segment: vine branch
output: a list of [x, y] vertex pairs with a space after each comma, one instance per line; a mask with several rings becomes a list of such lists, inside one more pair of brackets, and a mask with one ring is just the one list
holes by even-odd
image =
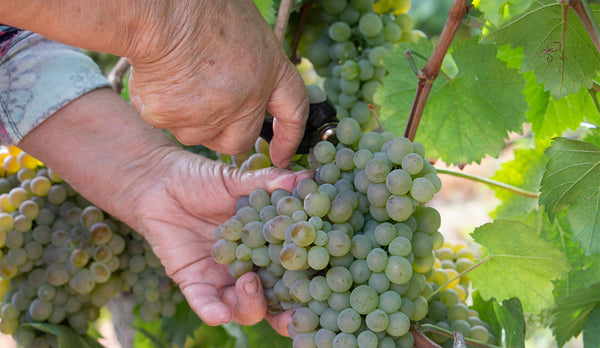
[[121, 57], [117, 62], [110, 72], [107, 77], [110, 83], [112, 84], [113, 88], [117, 93], [121, 92], [123, 86], [122, 82], [123, 78], [130, 66], [129, 63], [125, 57]]
[[282, 0], [279, 7], [276, 22], [274, 26], [274, 31], [275, 35], [280, 42], [282, 42], [284, 37], [285, 32], [293, 4], [293, 0]]
[[522, 189], [518, 187], [498, 181], [482, 177], [461, 172], [451, 171], [453, 170], [442, 169], [436, 168], [438, 173], [450, 175], [467, 179], [486, 184], [495, 187], [507, 190], [513, 193], [530, 198], [539, 198], [539, 193]]
[[598, 52], [600, 53], [600, 30], [592, 12], [589, 7], [586, 0], [567, 0], [568, 5], [573, 9], [584, 26], [588, 33]]
[[418, 75], [419, 81], [405, 131], [404, 136], [413, 141], [419, 124], [422, 113], [433, 83], [439, 74], [443, 59], [461, 24], [462, 20], [472, 7], [467, 5], [467, 0], [454, 0], [450, 8], [448, 17], [440, 36], [428, 61]]

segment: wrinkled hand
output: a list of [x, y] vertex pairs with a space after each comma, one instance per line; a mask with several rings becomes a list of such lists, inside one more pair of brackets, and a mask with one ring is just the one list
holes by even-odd
[[130, 105], [109, 89], [98, 89], [82, 96], [68, 104], [25, 136], [19, 146], [57, 172], [77, 191], [96, 205], [127, 224], [146, 238], [172, 278], [180, 287], [191, 307], [206, 324], [217, 325], [233, 320], [246, 325], [254, 324], [266, 317], [280, 334], [286, 335], [291, 313], [274, 316], [265, 314], [267, 307], [259, 279], [255, 273], [244, 274], [237, 282], [229, 273], [227, 266], [218, 264], [212, 260], [212, 246], [215, 242], [214, 231], [217, 225], [234, 216], [237, 199], [260, 187], [270, 192], [277, 188], [291, 190], [303, 178], [313, 176], [311, 171], [293, 173], [282, 169], [274, 168], [245, 172], [224, 164], [215, 162], [182, 149], [163, 131], [149, 127]]
[[211, 258], [215, 227], [235, 214], [235, 203], [240, 196], [247, 195], [255, 188], [263, 188], [270, 191], [280, 187], [291, 191], [297, 182], [312, 173], [304, 172], [293, 174], [280, 169], [271, 168], [254, 172], [245, 172], [183, 152], [177, 153], [164, 177], [164, 181], [147, 189], [139, 199], [135, 212], [144, 235], [165, 267], [168, 275], [179, 285], [189, 304], [206, 324], [215, 325], [226, 323], [232, 320], [244, 325], [252, 325], [266, 317], [274, 328], [282, 335], [286, 335], [291, 313], [287, 313], [277, 316], [266, 314], [267, 306], [258, 276], [253, 273], [246, 274], [237, 281], [230, 275], [227, 266], [218, 264]]
[[163, 24], [149, 23], [151, 40], [142, 40], [134, 51], [137, 55], [128, 58], [132, 66], [130, 85], [131, 99], [143, 118], [154, 127], [169, 129], [179, 141], [187, 145], [201, 144], [221, 153], [231, 155], [243, 153], [250, 149], [260, 132], [266, 108], [275, 118], [271, 154], [273, 163], [282, 168], [287, 165], [301, 141], [308, 111], [308, 100], [304, 84], [296, 69], [286, 57], [270, 26], [264, 21], [252, 0], [236, 0], [218, 1], [206, 0], [193, 2], [185, 1], [173, 1], [173, 8], [154, 15], [162, 18]]

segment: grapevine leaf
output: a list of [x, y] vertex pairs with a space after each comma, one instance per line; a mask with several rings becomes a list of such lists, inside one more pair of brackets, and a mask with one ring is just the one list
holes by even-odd
[[267, 321], [264, 320], [253, 326], [248, 326], [243, 328], [248, 338], [249, 346], [253, 348], [270, 348], [275, 347], [288, 348], [292, 348], [292, 341], [290, 338], [279, 335], [276, 331], [274, 331]]
[[271, 26], [275, 24], [277, 14], [276, 13], [274, 2], [273, 0], [254, 0], [255, 5], [256, 5], [266, 22]]
[[161, 329], [161, 320], [156, 320], [152, 322], [146, 322], [140, 319], [138, 314], [138, 316], [136, 316], [133, 328], [135, 329], [134, 344], [135, 347], [149, 347], [162, 348], [167, 347], [167, 343], [164, 332]]
[[[543, 143], [537, 143], [534, 148], [521, 148], [514, 151], [514, 159], [510, 161], [503, 163], [499, 171], [496, 172], [492, 179], [509, 184], [517, 187], [536, 192], [538, 191], [547, 160], [543, 153], [547, 145]], [[524, 218], [536, 208], [537, 204], [537, 199], [523, 196], [498, 188], [494, 188], [495, 196], [503, 202], [490, 215], [495, 218], [518, 219]]]
[[100, 344], [97, 340], [93, 338], [88, 335], [86, 335], [81, 337], [81, 339], [85, 342], [83, 346], [85, 347], [94, 348], [104, 348], [104, 346]]
[[565, 278], [555, 283], [555, 287], [554, 294], [555, 298], [567, 296], [579, 291], [579, 289], [594, 283], [600, 279], [600, 254], [594, 254], [586, 257], [585, 252], [572, 240], [572, 233], [565, 218], [565, 213], [560, 214], [555, 218], [554, 223], [550, 222], [542, 208], [531, 213], [525, 222], [533, 226], [539, 233], [540, 237], [558, 247], [565, 255], [570, 263], [571, 269]]
[[597, 329], [600, 327], [600, 306], [596, 306], [590, 313], [588, 316], [588, 320], [584, 323], [583, 328], [583, 339], [585, 347], [600, 347], [600, 330]]
[[545, 91], [535, 80], [535, 76], [530, 72], [523, 75], [528, 82], [523, 92], [526, 96], [531, 109], [527, 112], [528, 121], [532, 123], [532, 131], [534, 132], [536, 139], [544, 139], [562, 135], [563, 132], [569, 129], [574, 130], [580, 126], [580, 123], [586, 120], [594, 120], [598, 118], [598, 112], [595, 107], [589, 92], [585, 89], [581, 88], [578, 92], [571, 94], [559, 99], [554, 98], [549, 92]]
[[507, 67], [514, 69], [519, 69], [521, 65], [521, 62], [523, 58], [523, 49], [522, 47], [511, 49], [510, 45], [506, 45], [498, 47], [498, 53], [497, 55], [499, 59], [507, 63]]
[[226, 330], [226, 331], [229, 336], [235, 340], [235, 348], [248, 348], [253, 347], [249, 344], [247, 335], [244, 330], [242, 325], [238, 323], [234, 322], [230, 322], [221, 326]]
[[187, 302], [188, 301], [183, 301], [177, 305], [175, 314], [171, 317], [165, 317], [162, 321], [162, 329], [165, 334], [167, 342], [170, 342], [175, 345], [182, 347], [184, 344], [188, 336], [192, 336], [197, 329], [202, 325], [202, 321], [199, 318], [193, 311]]
[[479, 9], [484, 13], [487, 20], [495, 26], [498, 26], [508, 18], [514, 17], [522, 13], [529, 8], [533, 0], [485, 0], [480, 2]]
[[130, 101], [129, 82], [130, 72], [128, 71], [123, 77], [121, 82], [122, 84], [122, 88], [120, 94], [123, 99], [129, 102]]
[[193, 346], [199, 348], [234, 348], [236, 345], [236, 340], [234, 337], [230, 336], [226, 329], [222, 326], [215, 326], [201, 325], [199, 329], [195, 331], [193, 341]]
[[487, 254], [482, 260], [482, 264], [472, 271], [472, 279], [473, 288], [479, 290], [483, 299], [487, 300], [493, 297], [500, 301], [515, 297], [520, 299], [524, 309], [531, 313], [537, 313], [553, 304], [552, 292], [553, 288], [552, 280], [561, 279], [566, 275], [569, 266], [565, 256], [553, 245], [539, 238], [532, 227], [521, 222], [501, 219], [479, 227], [471, 234], [474, 240], [485, 248]]
[[595, 128], [597, 129], [588, 129], [583, 139], [585, 141], [599, 148], [600, 148], [600, 129]]
[[[527, 99], [530, 108], [527, 113], [527, 119], [532, 125], [532, 130], [537, 141], [560, 135], [565, 131], [569, 129], [574, 130], [578, 128], [581, 122], [585, 121], [600, 124], [600, 113], [596, 108], [591, 94], [589, 90], [581, 89], [575, 94], [570, 94], [560, 99], [556, 99], [548, 92], [543, 90], [543, 86], [537, 83], [534, 75], [531, 71], [524, 74], [523, 75], [527, 83], [523, 91]], [[506, 62], [508, 67], [513, 68], [518, 68], [521, 64], [523, 57], [523, 48], [512, 49], [509, 45], [498, 47], [498, 58]]]
[[587, 253], [600, 252], [600, 149], [586, 142], [561, 138], [557, 138], [546, 151], [549, 161], [542, 181], [540, 203], [544, 205], [551, 221], [563, 209], [568, 208], [567, 219], [573, 230], [573, 237]]
[[505, 345], [508, 347], [525, 347], [525, 341], [526, 325], [521, 304], [518, 298], [513, 298], [503, 301], [501, 307], [498, 302], [494, 301], [494, 310], [499, 322], [505, 330]]
[[544, 90], [550, 91], [555, 98], [560, 98], [570, 93], [576, 93], [582, 86], [587, 89], [591, 88], [594, 77], [600, 68], [600, 54], [596, 49], [584, 27], [573, 10], [566, 11], [567, 15], [566, 22], [564, 18], [565, 8], [563, 3], [555, 0], [536, 0], [533, 4], [523, 15], [496, 29], [491, 29], [482, 42], [494, 43], [501, 45], [509, 44], [513, 47], [524, 47], [524, 56], [521, 68], [522, 72], [534, 71], [537, 78], [538, 83], [544, 83]]
[[472, 295], [473, 307], [478, 312], [480, 319], [489, 324], [492, 329], [492, 334], [496, 337], [502, 337], [502, 330], [503, 328], [500, 322], [499, 322], [494, 308], [496, 303], [496, 299], [491, 299], [487, 301], [483, 300], [483, 299], [478, 291], [474, 291]]
[[82, 336], [78, 334], [70, 327], [63, 325], [58, 325], [47, 323], [26, 323], [23, 327], [30, 327], [46, 333], [52, 334], [57, 337], [59, 348], [81, 347], [84, 348], [102, 348], [102, 345], [96, 341], [88, 337]]
[[[433, 85], [423, 113], [416, 139], [429, 149], [429, 156], [439, 158], [449, 163], [463, 163], [478, 162], [486, 155], [497, 156], [505, 145], [504, 140], [508, 135], [508, 131], [521, 132], [527, 104], [521, 91], [525, 84], [524, 80], [516, 70], [508, 69], [505, 64], [496, 57], [497, 49], [490, 45], [479, 45], [475, 39], [455, 42], [452, 48], [452, 55], [459, 71], [455, 78], [449, 79], [443, 75], [439, 76]], [[425, 39], [415, 43], [402, 43], [387, 56], [384, 63], [389, 72], [376, 92], [375, 101], [381, 108], [380, 115], [386, 129], [402, 134], [415, 95], [417, 80], [404, 56], [406, 50], [411, 49], [427, 57], [432, 52], [432, 44]]]
[[589, 315], [592, 311], [600, 305], [600, 282], [578, 290], [577, 292], [571, 295], [557, 299], [556, 304], [550, 309], [550, 326], [556, 338], [557, 343], [561, 346], [571, 338], [580, 334]]

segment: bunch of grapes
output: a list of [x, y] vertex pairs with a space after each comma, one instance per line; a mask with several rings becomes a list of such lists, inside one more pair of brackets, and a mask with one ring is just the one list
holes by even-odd
[[429, 309], [428, 297], [434, 290], [433, 285], [427, 281], [435, 262], [434, 250], [443, 246], [443, 237], [438, 231], [441, 221], [439, 212], [425, 205], [442, 186], [435, 169], [426, 159], [423, 145], [390, 133], [362, 132], [359, 122], [352, 118], [343, 118], [337, 126], [338, 145], [325, 141], [317, 143], [309, 155], [309, 161], [316, 169], [315, 180], [303, 179], [292, 192], [277, 190], [270, 195], [262, 189], [239, 201], [237, 214], [217, 228], [213, 256], [218, 263], [228, 264], [231, 274], [237, 277], [247, 272], [256, 271], [261, 279], [272, 312], [294, 308], [290, 329], [296, 347], [412, 347], [413, 337], [408, 332], [411, 322], [418, 322], [427, 316]]
[[232, 164], [243, 170], [255, 170], [270, 167], [273, 165], [270, 158], [270, 146], [268, 142], [263, 138], [259, 137], [255, 142], [253, 149], [246, 153], [241, 155], [236, 156], [232, 156]]
[[410, 5], [410, 1], [380, 1], [374, 5], [374, 0], [323, 0], [317, 9], [322, 21], [327, 23], [319, 38], [307, 48], [306, 57], [313, 65], [317, 74], [325, 78], [323, 85], [327, 94], [336, 107], [339, 119], [350, 117], [355, 119], [364, 130], [375, 129], [376, 123], [369, 106], [372, 102], [375, 91], [381, 84], [381, 80], [387, 73], [383, 61], [384, 57], [394, 48], [394, 44], [400, 41], [413, 41], [425, 34], [413, 29], [413, 20], [405, 13]]
[[163, 267], [143, 238], [121, 222], [107, 215], [76, 192], [53, 171], [15, 146], [0, 150], [0, 159], [4, 165], [0, 170], [4, 174], [0, 179], [0, 332], [13, 335], [18, 345], [24, 347], [42, 347], [57, 346], [56, 337], [40, 333], [23, 324], [34, 322], [67, 325], [79, 334], [86, 334], [90, 323], [97, 319], [101, 308], [120, 291], [131, 290], [138, 305], [141, 318], [145, 320], [155, 320], [159, 315], [172, 316], [175, 311], [175, 304], [184, 300], [176, 285], [166, 276]]
[[[466, 272], [473, 266], [474, 254], [464, 243], [453, 244], [445, 243], [442, 247], [435, 251], [436, 257], [432, 271], [428, 279], [435, 291], [429, 299], [429, 309], [427, 317], [420, 321], [420, 324], [431, 324], [448, 331], [461, 332], [465, 338], [473, 339], [482, 343], [494, 343], [497, 339], [493, 336], [491, 326], [479, 318], [479, 313], [475, 310], [468, 307], [466, 303], [470, 286], [470, 276]], [[449, 336], [433, 332], [425, 333], [435, 342], [440, 344], [444, 347], [452, 347], [452, 341]]]

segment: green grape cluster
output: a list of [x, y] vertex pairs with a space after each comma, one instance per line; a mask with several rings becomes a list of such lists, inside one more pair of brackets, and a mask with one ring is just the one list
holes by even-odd
[[[456, 244], [444, 243], [441, 248], [435, 250], [436, 257], [432, 271], [427, 279], [434, 289], [442, 288], [429, 298], [429, 309], [427, 317], [420, 321], [420, 324], [431, 324], [448, 331], [460, 331], [466, 339], [472, 339], [484, 343], [495, 343], [496, 339], [489, 324], [481, 319], [477, 311], [468, 307], [466, 303], [471, 280], [468, 274], [460, 275], [473, 266], [474, 254], [465, 244], [461, 243]], [[425, 333], [435, 342], [445, 347], [453, 347], [453, 342], [449, 337], [434, 332]]]
[[410, 16], [404, 13], [393, 14], [393, 8], [385, 7], [386, 13], [375, 12], [373, 0], [322, 0], [319, 7], [315, 9], [323, 22], [327, 23], [319, 38], [307, 48], [306, 57], [313, 65], [317, 74], [325, 78], [323, 85], [327, 94], [336, 107], [339, 119], [350, 117], [355, 119], [365, 131], [376, 128], [376, 123], [369, 106], [373, 101], [373, 96], [387, 72], [384, 66], [383, 58], [394, 48], [394, 44], [400, 41], [415, 41], [422, 34], [413, 28], [413, 22]]
[[411, 323], [425, 319], [429, 310], [428, 295], [434, 291], [434, 286], [427, 281], [435, 262], [434, 250], [443, 246], [443, 237], [439, 231], [441, 220], [436, 209], [424, 206], [442, 186], [435, 169], [426, 159], [423, 146], [389, 132], [362, 132], [359, 122], [352, 118], [343, 118], [336, 128], [338, 146], [326, 141], [317, 143], [307, 158], [316, 171], [315, 179], [304, 179], [290, 192], [279, 189], [270, 194], [259, 189], [239, 201], [236, 215], [216, 229], [213, 256], [217, 263], [228, 264], [232, 275], [236, 277], [254, 270], [262, 280], [266, 298], [272, 312], [294, 309], [289, 331], [296, 347], [413, 347], [413, 337], [408, 332]]
[[0, 332], [13, 336], [19, 347], [57, 347], [56, 336], [42, 334], [23, 324], [34, 322], [65, 325], [82, 335], [88, 331], [89, 324], [98, 318], [100, 308], [106, 305], [110, 299], [122, 290], [130, 290], [133, 294], [141, 319], [150, 321], [162, 316], [172, 316], [175, 311], [175, 304], [184, 300], [177, 286], [166, 276], [164, 268], [143, 238], [123, 223], [107, 215], [76, 192], [55, 172], [31, 159], [29, 165], [2, 171], [8, 176], [0, 178]]

